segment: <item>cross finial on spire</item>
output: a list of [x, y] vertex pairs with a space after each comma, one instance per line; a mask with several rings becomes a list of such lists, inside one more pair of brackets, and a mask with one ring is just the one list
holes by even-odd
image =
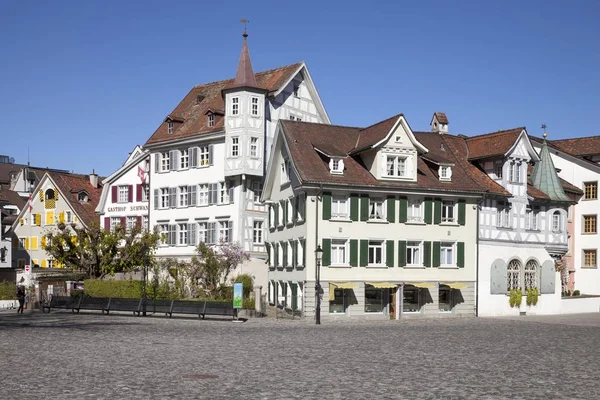
[[245, 19], [241, 19], [240, 22], [244, 24], [244, 32], [243, 36], [245, 40], [248, 36], [247, 31], [247, 23], [250, 22], [249, 20]]

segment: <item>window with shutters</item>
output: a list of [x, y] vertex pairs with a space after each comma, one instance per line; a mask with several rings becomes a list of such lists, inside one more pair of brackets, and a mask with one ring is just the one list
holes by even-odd
[[348, 265], [348, 240], [338, 239], [333, 239], [331, 242], [331, 265], [336, 266], [344, 266]]
[[496, 227], [501, 228], [511, 228], [511, 218], [510, 205], [508, 202], [498, 201], [496, 207], [497, 208], [496, 213]]
[[253, 223], [253, 243], [256, 244], [263, 244], [263, 221], [261, 220], [254, 220]]
[[251, 97], [251, 116], [259, 116], [259, 98], [257, 97]]
[[258, 158], [259, 156], [258, 142], [258, 138], [256, 137], [252, 137], [250, 138], [249, 149], [249, 153], [250, 157], [254, 158]]
[[160, 208], [169, 208], [169, 188], [161, 188], [160, 191], [160, 196], [161, 194], [160, 201]]
[[369, 266], [379, 266], [377, 267], [385, 266], [385, 262], [384, 255], [385, 254], [384, 247], [384, 241], [368, 241], [368, 262]]
[[338, 195], [334, 195], [331, 199], [332, 206], [331, 207], [331, 217], [334, 219], [349, 219], [349, 201], [347, 196]]
[[423, 203], [422, 199], [418, 198], [412, 198], [408, 200], [407, 218], [407, 222], [418, 223], [423, 223]]
[[507, 291], [520, 289], [521, 262], [514, 259], [509, 262], [507, 269]]
[[219, 182], [219, 204], [229, 204], [233, 202], [233, 199], [231, 195], [232, 190], [232, 186], [231, 182]]
[[200, 206], [204, 206], [209, 205], [209, 185], [207, 184], [199, 184], [198, 191], [198, 197], [197, 204]]
[[184, 150], [180, 150], [180, 168], [178, 169], [188, 169], [189, 167], [189, 150], [187, 149], [182, 149]]
[[129, 234], [136, 224], [137, 219], [136, 216], [127, 216], [126, 219], [126, 230]]
[[142, 192], [141, 190], [142, 196], [141, 201], [144, 202], [148, 201], [149, 200], [150, 186], [149, 184], [143, 184], [142, 187]]
[[455, 266], [456, 264], [455, 253], [456, 255], [456, 243], [450, 242], [441, 242], [440, 247], [440, 266]]
[[369, 220], [386, 220], [385, 211], [385, 202], [381, 199], [369, 199]]
[[447, 223], [451, 224], [456, 223], [455, 210], [456, 203], [454, 201], [444, 200], [442, 203], [442, 210], [441, 208], [442, 213], [441, 222], [443, 223]]
[[525, 227], [526, 230], [539, 230], [538, 226], [539, 214], [539, 207], [531, 206], [529, 204], [526, 208], [526, 212]]
[[386, 177], [406, 177], [407, 173], [406, 172], [406, 158], [401, 156], [393, 155], [386, 155]]
[[594, 182], [584, 182], [584, 200], [594, 200], [598, 199], [598, 182], [596, 181]]
[[593, 234], [597, 233], [597, 215], [584, 215], [583, 218], [583, 233], [588, 234]]
[[231, 157], [238, 157], [239, 155], [239, 137], [232, 137], [231, 142], [231, 154], [230, 152]]
[[37, 215], [38, 214], [31, 214], [31, 224], [32, 226], [36, 225]]
[[187, 245], [188, 243], [188, 227], [187, 223], [180, 223], [182, 224], [178, 224], [178, 240], [177, 244], [181, 246], [183, 245]]
[[595, 249], [584, 249], [583, 252], [583, 267], [586, 268], [596, 268], [597, 266], [597, 250]]
[[127, 185], [119, 185], [118, 188], [118, 202], [121, 203], [127, 203], [129, 199], [129, 186]]
[[525, 291], [532, 289], [537, 288], [537, 271], [539, 267], [537, 261], [533, 260], [529, 260], [526, 264], [524, 270], [523, 283], [523, 287]]
[[199, 148], [199, 166], [209, 166], [210, 162], [210, 150], [209, 146], [202, 146], [200, 147]]
[[162, 153], [161, 154], [161, 158], [160, 171], [162, 172], [169, 171], [170, 152], [164, 152]]
[[159, 227], [160, 243], [163, 245], [168, 245], [169, 224], [159, 224], [158, 227]]
[[239, 114], [239, 97], [232, 97], [231, 101], [232, 101], [231, 115], [234, 116], [240, 115]]
[[406, 266], [423, 266], [422, 257], [422, 241], [407, 241], [406, 248]]
[[552, 214], [552, 231], [555, 233], [559, 233], [563, 231], [563, 221], [562, 214], [558, 211], [554, 211]]
[[120, 217], [111, 217], [110, 220], [110, 229], [113, 233], [115, 231], [117, 226], [121, 223]]
[[219, 241], [228, 243], [232, 241], [232, 234], [231, 230], [232, 226], [232, 221], [219, 221]]
[[179, 190], [179, 207], [187, 207], [189, 204], [188, 187], [186, 186], [180, 186], [178, 192]]

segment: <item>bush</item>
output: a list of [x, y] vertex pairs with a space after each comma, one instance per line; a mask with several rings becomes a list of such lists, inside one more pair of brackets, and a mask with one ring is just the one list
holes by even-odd
[[127, 280], [105, 280], [89, 279], [84, 281], [84, 293], [89, 296], [94, 297], [117, 298], [141, 298], [143, 282], [141, 281]]
[[573, 296], [579, 296], [581, 294], [580, 291], [581, 290], [574, 290], [573, 292]]
[[0, 281], [0, 300], [16, 300], [16, 294], [17, 288], [16, 283], [11, 282], [7, 281]]
[[247, 274], [240, 274], [242, 275], [238, 275], [235, 279], [234, 282], [239, 282], [243, 283], [243, 297], [245, 298], [249, 297], [254, 288], [254, 279], [251, 275]]
[[245, 309], [255, 310], [255, 299], [253, 298], [244, 298], [243, 300], [243, 304], [242, 308]]

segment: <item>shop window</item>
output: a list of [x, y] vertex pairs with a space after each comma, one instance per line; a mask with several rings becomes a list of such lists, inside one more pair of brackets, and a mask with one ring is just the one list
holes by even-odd
[[420, 312], [420, 289], [416, 287], [412, 286], [405, 286], [403, 290], [403, 309], [402, 309], [404, 313], [416, 313]]
[[334, 294], [333, 298], [329, 301], [329, 313], [334, 314], [345, 314], [347, 306], [347, 294], [345, 289], [338, 289], [334, 289]]
[[384, 294], [385, 289], [374, 288], [370, 287], [365, 287], [365, 302], [364, 313], [383, 313], [385, 306], [384, 301], [385, 297]]

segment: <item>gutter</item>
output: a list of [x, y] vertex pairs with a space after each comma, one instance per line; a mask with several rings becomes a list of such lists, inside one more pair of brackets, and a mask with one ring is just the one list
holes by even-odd
[[476, 241], [475, 239], [476, 247], [476, 279], [475, 284], [476, 282], [475, 299], [475, 316], [478, 317], [479, 315], [479, 269], [480, 265], [479, 264], [479, 230], [480, 210], [481, 206], [485, 200], [485, 194], [476, 204], [477, 209], [476, 224]]

